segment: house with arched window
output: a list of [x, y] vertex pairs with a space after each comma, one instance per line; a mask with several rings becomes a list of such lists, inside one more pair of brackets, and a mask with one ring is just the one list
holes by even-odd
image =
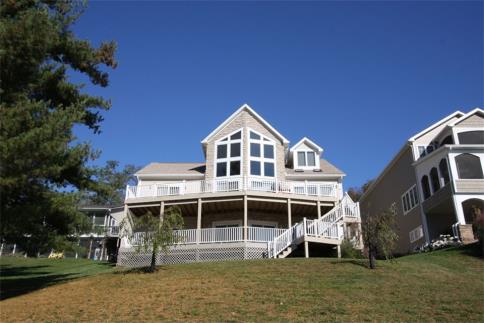
[[[185, 224], [183, 228], [174, 228], [177, 242], [168, 253], [160, 254], [157, 263], [169, 263], [237, 259], [271, 258], [298, 255], [304, 256], [340, 254], [340, 246], [344, 238], [352, 241], [356, 247], [361, 248], [359, 208], [343, 190], [344, 173], [323, 157], [323, 149], [313, 141], [305, 137], [292, 146], [286, 138], [248, 105], [243, 105], [210, 133], [201, 143], [204, 159], [202, 163], [151, 163], [136, 173], [137, 185], [126, 187], [125, 218], [129, 219], [147, 213], [162, 217], [166, 209], [175, 206], [180, 208]], [[119, 265], [130, 266], [140, 266], [149, 262], [149, 255], [141, 255], [135, 250], [142, 236], [141, 232], [122, 238], [117, 260]]]
[[468, 113], [456, 112], [435, 123], [409, 139], [364, 194], [360, 201], [362, 216], [370, 216], [387, 208], [394, 202], [397, 206], [397, 223], [399, 236], [398, 253], [405, 253], [444, 234], [459, 236], [464, 242], [473, 241], [472, 223], [477, 215], [484, 213], [484, 110], [477, 108]]

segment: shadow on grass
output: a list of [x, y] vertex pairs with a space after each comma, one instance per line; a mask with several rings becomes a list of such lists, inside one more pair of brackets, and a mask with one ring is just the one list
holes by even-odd
[[124, 275], [127, 274], [153, 274], [157, 272], [167, 270], [166, 266], [157, 266], [154, 272], [151, 272], [149, 267], [128, 268], [121, 270], [113, 272], [113, 274], [117, 275], [120, 274]]
[[478, 241], [474, 243], [457, 247], [453, 248], [444, 249], [444, 251], [456, 251], [456, 250], [461, 254], [471, 256], [478, 258], [483, 259], [484, 254], [484, 250], [482, 250], [480, 245]]
[[350, 264], [365, 268], [369, 268], [368, 263], [369, 262], [365, 259], [342, 259], [338, 260], [332, 261], [329, 263], [334, 264]]
[[[48, 266], [39, 265], [37, 266], [14, 266], [3, 264], [0, 267], [0, 301], [10, 298], [22, 295], [50, 286], [85, 276], [88, 276], [81, 271], [83, 270], [66, 273], [58, 269]], [[99, 263], [99, 267], [111, 267], [114, 265], [107, 263]]]

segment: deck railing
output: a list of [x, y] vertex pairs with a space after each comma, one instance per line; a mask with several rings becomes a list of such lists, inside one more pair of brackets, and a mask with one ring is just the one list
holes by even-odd
[[134, 198], [172, 196], [191, 194], [242, 191], [255, 191], [277, 193], [283, 193], [299, 195], [319, 196], [341, 198], [340, 186], [336, 183], [320, 182], [294, 181], [280, 181], [276, 179], [268, 179], [256, 177], [232, 177], [234, 178], [196, 181], [185, 181], [173, 183], [130, 186], [128, 185], [126, 191], [126, 199]]
[[[244, 241], [244, 227], [228, 227], [224, 228], [206, 228], [198, 230], [196, 229], [192, 229], [174, 230], [173, 233], [176, 246], [180, 244], [212, 243], [235, 242]], [[288, 229], [270, 228], [247, 227], [247, 241], [260, 242], [266, 242], [271, 241]], [[131, 245], [136, 246], [142, 244], [145, 234], [144, 232], [136, 232], [131, 236], [130, 243]]]

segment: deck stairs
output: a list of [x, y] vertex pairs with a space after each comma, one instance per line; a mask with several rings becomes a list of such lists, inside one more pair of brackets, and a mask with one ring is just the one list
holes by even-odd
[[302, 222], [298, 222], [268, 243], [268, 249], [267, 254], [269, 258], [284, 258], [291, 254], [296, 249], [298, 245], [304, 242], [309, 242], [339, 245], [344, 238], [343, 224], [346, 222], [360, 222], [359, 204], [354, 202], [347, 193], [342, 200], [332, 209], [318, 219], [313, 220], [304, 218]]

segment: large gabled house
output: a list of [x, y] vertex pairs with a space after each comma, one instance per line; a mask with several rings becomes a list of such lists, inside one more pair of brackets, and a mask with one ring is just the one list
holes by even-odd
[[[180, 206], [186, 227], [175, 232], [181, 239], [168, 253], [159, 255], [157, 263], [169, 263], [234, 259], [244, 259], [284, 257], [291, 255], [318, 255], [339, 254], [340, 244], [345, 238], [353, 241], [356, 247], [361, 247], [359, 211], [358, 205], [343, 193], [343, 172], [322, 157], [323, 149], [305, 136], [291, 148], [288, 140], [248, 105], [243, 105], [201, 141], [205, 162], [199, 163], [151, 163], [136, 173], [138, 185], [126, 187], [125, 216], [129, 218], [139, 216], [149, 211], [153, 214], [162, 216], [167, 207], [175, 205]], [[148, 257], [135, 251], [140, 236], [135, 234], [133, 238], [122, 238], [117, 264], [125, 266], [140, 266], [148, 261]]]
[[410, 252], [426, 243], [438, 238], [442, 233], [457, 236], [465, 242], [473, 241], [472, 224], [477, 213], [484, 213], [484, 110], [477, 108], [467, 113], [457, 111], [449, 115], [408, 139], [401, 149], [371, 185], [360, 200], [362, 216], [370, 216], [388, 208], [394, 203], [397, 207], [397, 225], [399, 238], [396, 252], [402, 254]]

